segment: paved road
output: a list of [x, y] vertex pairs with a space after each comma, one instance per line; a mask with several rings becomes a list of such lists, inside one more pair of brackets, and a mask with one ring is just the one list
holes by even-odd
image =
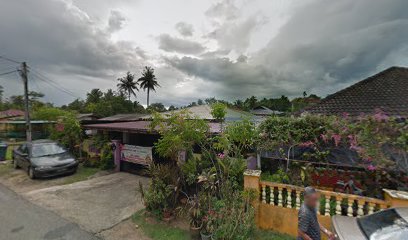
[[54, 213], [31, 203], [16, 194], [7, 188], [0, 184], [0, 240], [96, 240], [97, 238], [91, 234], [81, 229], [77, 225], [66, 220], [60, 217]]

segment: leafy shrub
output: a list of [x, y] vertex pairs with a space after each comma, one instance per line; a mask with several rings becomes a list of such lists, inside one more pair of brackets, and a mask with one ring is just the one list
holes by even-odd
[[101, 150], [99, 167], [104, 170], [106, 170], [113, 169], [115, 166], [114, 162], [113, 151], [110, 143], [108, 143], [104, 145], [104, 146]]
[[149, 169], [149, 172], [151, 176], [151, 182], [147, 190], [144, 190], [141, 184], [139, 190], [141, 192], [144, 203], [147, 209], [158, 216], [158, 217], [162, 217], [165, 210], [171, 210], [175, 209], [180, 189], [180, 184], [179, 171], [174, 165], [152, 164]]
[[261, 174], [261, 176], [262, 180], [279, 183], [283, 183], [288, 184], [290, 181], [289, 175], [281, 168], [279, 168], [275, 173], [271, 175], [270, 173], [266, 172]]
[[214, 207], [209, 213], [209, 219], [211, 219], [213, 226], [213, 239], [224, 240], [244, 240], [251, 239], [251, 235], [254, 230], [254, 209], [250, 203], [255, 197], [255, 193], [248, 191], [243, 192], [235, 191], [230, 193], [230, 197], [218, 200], [214, 203]]

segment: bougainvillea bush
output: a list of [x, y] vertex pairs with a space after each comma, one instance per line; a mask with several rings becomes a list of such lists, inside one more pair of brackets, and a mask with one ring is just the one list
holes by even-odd
[[[291, 156], [289, 147], [308, 147], [314, 150], [309, 157], [315, 160], [320, 160], [324, 161], [328, 153], [327, 150], [331, 148], [347, 148], [356, 152], [363, 161], [365, 166], [368, 170], [385, 169], [391, 169], [396, 167], [396, 162], [391, 155], [391, 153], [396, 154], [402, 159], [406, 159], [408, 148], [408, 125], [406, 121], [399, 119], [389, 117], [379, 110], [375, 115], [363, 116], [356, 118], [350, 118], [346, 113], [341, 117], [314, 116], [310, 115], [297, 118], [292, 118], [272, 117], [263, 122], [260, 126], [260, 136], [258, 140], [258, 147], [263, 150], [273, 150], [280, 149], [281, 157], [287, 159]], [[408, 169], [399, 169], [404, 171], [408, 172]]]

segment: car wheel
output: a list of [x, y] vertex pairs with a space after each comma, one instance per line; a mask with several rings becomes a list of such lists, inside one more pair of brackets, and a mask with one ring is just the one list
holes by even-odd
[[20, 167], [19, 168], [18, 163], [16, 159], [13, 160], [13, 165], [14, 169], [19, 169]]
[[30, 179], [35, 179], [35, 175], [34, 170], [32, 167], [29, 167], [28, 170], [28, 175]]

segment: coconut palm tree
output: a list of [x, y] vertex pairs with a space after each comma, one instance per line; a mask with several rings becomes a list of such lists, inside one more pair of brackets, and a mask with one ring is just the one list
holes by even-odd
[[126, 76], [121, 78], [116, 79], [120, 82], [117, 85], [119, 91], [127, 93], [129, 101], [130, 101], [131, 95], [135, 96], [136, 98], [136, 94], [135, 90], [138, 91], [138, 82], [136, 81], [134, 81], [134, 74], [132, 74], [129, 72], [127, 72]]
[[156, 76], [154, 74], [154, 69], [150, 67], [146, 66], [142, 72], [142, 77], [138, 79], [138, 82], [140, 82], [140, 87], [144, 89], [145, 91], [147, 88], [147, 107], [149, 107], [149, 98], [150, 90], [156, 91], [155, 90], [155, 88], [160, 86], [156, 80]]

